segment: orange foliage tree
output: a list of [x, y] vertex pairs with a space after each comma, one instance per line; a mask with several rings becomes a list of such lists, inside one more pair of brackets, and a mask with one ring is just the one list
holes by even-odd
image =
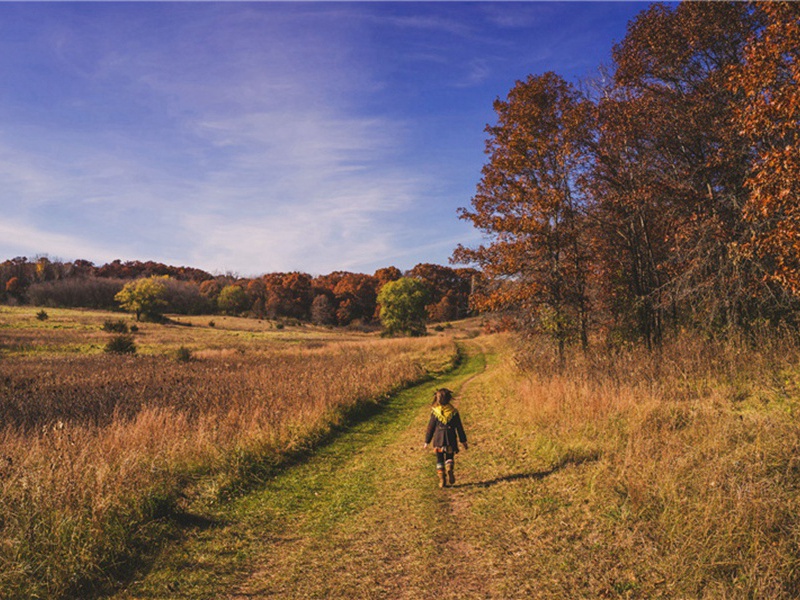
[[587, 269], [584, 210], [585, 202], [582, 183], [588, 164], [587, 144], [592, 134], [592, 106], [568, 83], [553, 72], [516, 82], [506, 101], [498, 100], [493, 104], [498, 116], [498, 125], [489, 126], [486, 151], [489, 156], [470, 209], [461, 209], [460, 214], [492, 238], [491, 244], [473, 249], [458, 246], [453, 257], [457, 262], [478, 264], [490, 282], [482, 291], [477, 301], [478, 308], [495, 310], [512, 309], [517, 310], [526, 328], [542, 328], [552, 333], [562, 350], [567, 339], [577, 332], [586, 344], [588, 322]]
[[630, 22], [625, 38], [614, 48], [611, 76], [589, 99], [551, 72], [516, 83], [506, 101], [497, 100], [498, 125], [488, 127], [487, 161], [471, 207], [460, 214], [490, 236], [491, 244], [474, 249], [458, 247], [453, 259], [481, 266], [476, 306], [491, 310], [513, 309], [526, 328], [535, 325], [549, 329], [561, 343], [579, 329], [585, 342], [590, 307], [593, 321], [650, 345], [659, 343], [667, 324], [696, 326], [713, 332], [750, 326], [754, 322], [797, 322], [800, 311], [800, 72], [800, 5], [791, 3], [686, 3], [675, 5], [654, 4]]
[[736, 114], [736, 122], [754, 154], [746, 180], [748, 195], [743, 214], [753, 230], [753, 236], [745, 242], [745, 248], [759, 259], [765, 279], [775, 282], [796, 296], [800, 295], [800, 4], [788, 2], [769, 2], [755, 5], [765, 22], [746, 49], [745, 63], [731, 72], [729, 88], [745, 96]]
[[606, 304], [612, 306], [616, 319], [626, 322], [650, 343], [660, 341], [665, 314], [675, 315], [680, 306], [713, 326], [740, 325], [750, 311], [751, 291], [746, 283], [754, 280], [755, 265], [741, 259], [740, 242], [747, 233], [741, 210], [748, 150], [731, 119], [736, 97], [725, 85], [728, 69], [741, 63], [747, 38], [758, 24], [749, 7], [742, 3], [685, 3], [675, 7], [657, 4], [639, 14], [629, 25], [627, 35], [613, 50], [615, 73], [598, 104], [598, 141], [595, 171], [592, 178], [597, 224], [602, 228], [597, 255], [605, 275], [601, 286]]

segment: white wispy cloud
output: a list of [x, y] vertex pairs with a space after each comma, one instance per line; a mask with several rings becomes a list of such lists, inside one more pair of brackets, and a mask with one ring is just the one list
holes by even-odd
[[[558, 55], [555, 49], [528, 42], [525, 29], [549, 25], [564, 9], [517, 5], [425, 5], [246, 3], [152, 4], [104, 4], [95, 14], [89, 6], [46, 7], [40, 24], [23, 4], [13, 10], [24, 13], [36, 35], [8, 51], [10, 42], [0, 39], [0, 68], [21, 65], [20, 90], [9, 87], [14, 106], [0, 98], [0, 110], [23, 117], [9, 118], [0, 133], [0, 209], [8, 219], [2, 233], [9, 240], [0, 252], [55, 253], [67, 258], [163, 260], [218, 271], [232, 270], [245, 274], [298, 269], [319, 273], [337, 269], [368, 270], [393, 263], [405, 269], [417, 261], [444, 262], [458, 241], [469, 244], [476, 236], [466, 223], [457, 221], [456, 208], [468, 204], [483, 158], [482, 126], [491, 118], [491, 100], [506, 93], [509, 84]], [[36, 54], [28, 65], [25, 50]]]
[[[330, 270], [370, 264], [378, 257], [392, 255], [397, 221], [391, 218], [413, 208], [424, 182], [420, 175], [391, 165], [392, 154], [402, 141], [404, 124], [382, 117], [356, 114], [346, 99], [375, 84], [350, 57], [346, 39], [326, 39], [318, 30], [308, 39], [291, 40], [296, 31], [281, 31], [278, 23], [269, 23], [264, 38], [253, 36], [236, 39], [237, 31], [224, 29], [239, 18], [233, 13], [226, 22], [191, 21], [177, 34], [189, 37], [169, 43], [176, 56], [133, 40], [127, 49], [108, 40], [93, 43], [107, 51], [96, 57], [97, 65], [83, 65], [79, 75], [97, 83], [122, 80], [133, 91], [138, 110], [153, 113], [165, 126], [159, 140], [145, 123], [141, 131], [78, 131], [51, 136], [43, 127], [29, 126], [28, 151], [23, 153], [19, 132], [2, 138], [0, 157], [9, 159], [0, 170], [0, 207], [14, 203], [13, 216], [25, 227], [18, 227], [13, 246], [71, 257], [91, 252], [94, 257], [181, 259], [207, 269], [258, 272], [289, 269]], [[74, 63], [83, 53], [77, 35], [59, 35], [56, 43], [59, 61]], [[190, 35], [205, 36], [217, 56], [189, 39]]]

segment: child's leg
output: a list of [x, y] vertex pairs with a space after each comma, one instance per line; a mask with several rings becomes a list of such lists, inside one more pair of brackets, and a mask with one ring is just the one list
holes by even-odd
[[451, 485], [455, 483], [454, 466], [454, 453], [443, 453], [445, 461], [445, 468], [447, 475], [448, 480]]
[[436, 453], [435, 451], [437, 463], [437, 473], [439, 481], [439, 487], [446, 487], [446, 475], [445, 470], [446, 460], [446, 456], [444, 452], [437, 451]]

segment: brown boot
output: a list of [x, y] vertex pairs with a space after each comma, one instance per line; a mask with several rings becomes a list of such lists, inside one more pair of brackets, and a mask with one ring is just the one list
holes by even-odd
[[442, 469], [437, 469], [437, 473], [439, 477], [439, 487], [442, 488], [447, 487], [447, 481], [445, 471]]
[[453, 485], [455, 482], [454, 468], [454, 464], [451, 460], [446, 463], [446, 472], [448, 480], [450, 485]]

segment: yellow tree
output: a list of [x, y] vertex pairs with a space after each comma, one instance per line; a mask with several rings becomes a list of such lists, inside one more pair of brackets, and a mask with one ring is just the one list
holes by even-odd
[[161, 317], [163, 308], [168, 304], [164, 299], [166, 292], [166, 281], [169, 276], [154, 276], [133, 281], [126, 284], [120, 292], [115, 295], [115, 299], [123, 309], [135, 313], [137, 322], [143, 314], [147, 318], [158, 321]]
[[593, 107], [572, 86], [556, 74], [549, 72], [516, 83], [505, 101], [497, 100], [493, 106], [498, 115], [498, 124], [487, 127], [486, 152], [489, 156], [470, 209], [461, 209], [459, 215], [490, 236], [491, 244], [472, 249], [459, 246], [454, 253], [454, 261], [479, 265], [487, 282], [474, 300], [476, 308], [484, 310], [514, 310], [524, 328], [544, 329], [554, 336], [562, 354], [566, 341], [576, 332], [587, 343], [588, 311], [587, 289], [587, 256], [583, 236], [584, 221], [583, 216], [584, 200], [581, 182], [588, 164], [587, 142], [591, 139]]

